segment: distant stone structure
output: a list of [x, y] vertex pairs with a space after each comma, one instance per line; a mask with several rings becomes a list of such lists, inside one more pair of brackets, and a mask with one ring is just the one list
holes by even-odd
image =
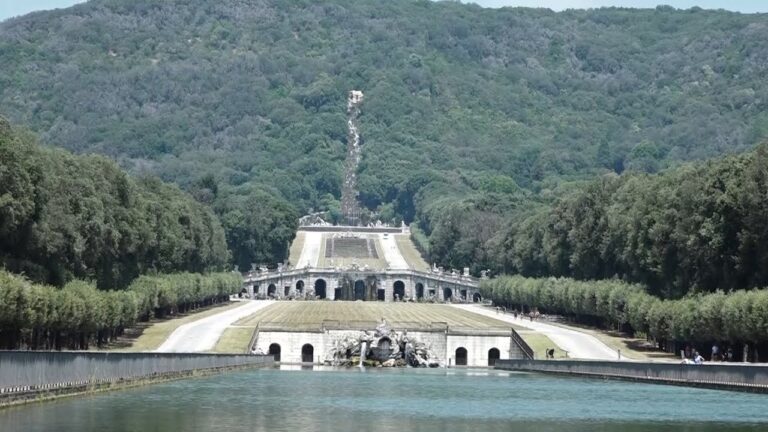
[[532, 358], [520, 344], [521, 339], [511, 327], [478, 329], [453, 328], [442, 323], [399, 325], [395, 328], [375, 329], [376, 323], [337, 322], [327, 322], [317, 328], [298, 329], [262, 322], [253, 343], [257, 349], [271, 355], [275, 355], [277, 360], [283, 363], [309, 363], [342, 366], [395, 367], [408, 366], [412, 367], [493, 366], [499, 359], [521, 359]]
[[351, 90], [348, 95], [348, 101], [347, 110], [348, 118], [347, 155], [345, 163], [345, 174], [342, 189], [341, 209], [345, 225], [358, 226], [366, 222], [363, 217], [363, 212], [358, 201], [357, 178], [357, 171], [361, 158], [362, 142], [358, 125], [358, 119], [364, 96], [361, 90]]
[[470, 276], [464, 276], [457, 272], [424, 272], [413, 270], [370, 269], [353, 264], [345, 268], [302, 268], [280, 271], [261, 271], [251, 272], [245, 275], [244, 293], [253, 298], [354, 300], [391, 302], [398, 301], [442, 302], [461, 303], [481, 302], [482, 298], [479, 292], [479, 280]]

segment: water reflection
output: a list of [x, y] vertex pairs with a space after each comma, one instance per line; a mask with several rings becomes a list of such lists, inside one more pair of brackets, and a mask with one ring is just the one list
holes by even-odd
[[282, 365], [279, 369], [261, 370], [181, 381], [137, 389], [0, 411], [0, 431], [291, 431], [318, 430], [382, 432], [423, 431], [617, 431], [627, 432], [646, 431], [762, 431], [768, 429], [768, 418], [764, 412], [767, 396], [675, 387], [554, 377], [489, 370], [339, 369], [317, 366], [310, 370], [297, 366]]

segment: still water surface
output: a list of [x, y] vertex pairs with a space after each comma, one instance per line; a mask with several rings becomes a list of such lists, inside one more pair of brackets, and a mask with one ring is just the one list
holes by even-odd
[[0, 431], [78, 431], [131, 431], [142, 432], [165, 431], [352, 431], [356, 432], [453, 431], [540, 431], [701, 432], [768, 431], [768, 396], [689, 388], [492, 371], [400, 369], [357, 369], [286, 370], [269, 369], [234, 373], [205, 378], [185, 380], [82, 398], [76, 398], [0, 411]]

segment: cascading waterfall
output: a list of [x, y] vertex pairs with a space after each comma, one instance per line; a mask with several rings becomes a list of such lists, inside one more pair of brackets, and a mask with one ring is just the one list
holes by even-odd
[[346, 224], [355, 226], [361, 224], [361, 208], [358, 202], [357, 179], [357, 171], [361, 158], [361, 141], [358, 129], [358, 118], [363, 100], [363, 92], [356, 90], [349, 91], [347, 108], [348, 116], [348, 138], [347, 157], [345, 163], [345, 175], [342, 190], [341, 208]]
[[368, 347], [367, 341], [363, 341], [361, 347], [360, 356], [359, 367], [364, 367], [364, 364], [366, 360], [366, 355]]

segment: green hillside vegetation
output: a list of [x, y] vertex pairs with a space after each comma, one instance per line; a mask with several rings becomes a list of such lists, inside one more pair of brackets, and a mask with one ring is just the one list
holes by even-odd
[[0, 117], [0, 253], [0, 266], [12, 272], [24, 274], [33, 281], [62, 286], [75, 278], [95, 281], [99, 288], [111, 289], [124, 287], [141, 274], [153, 273], [221, 271], [228, 264], [228, 252], [223, 228], [212, 212], [176, 187], [152, 178], [132, 179], [113, 162], [101, 156], [74, 156], [62, 150], [49, 149], [38, 146], [30, 135], [14, 129]]
[[[556, 13], [546, 10], [515, 8], [492, 10], [455, 2], [352, 0], [94, 0], [68, 9], [34, 14], [0, 23], [0, 108], [14, 121], [34, 129], [46, 143], [81, 153], [107, 154], [133, 173], [152, 173], [173, 182], [216, 211], [222, 222], [233, 260], [242, 270], [254, 262], [284, 261], [298, 215], [311, 209], [338, 211], [345, 151], [347, 90], [360, 89], [366, 94], [360, 125], [364, 146], [359, 181], [362, 202], [386, 220], [416, 222], [428, 244], [418, 243], [435, 263], [459, 268], [471, 264], [474, 272], [487, 268], [539, 275], [552, 273], [581, 277], [626, 276], [673, 296], [691, 287], [704, 290], [763, 284], [765, 276], [745, 277], [749, 264], [718, 262], [717, 251], [734, 250], [733, 242], [723, 246], [678, 240], [672, 244], [693, 251], [697, 263], [668, 262], [666, 257], [646, 258], [648, 244], [617, 250], [618, 262], [590, 264], [591, 256], [563, 249], [559, 259], [533, 245], [538, 237], [507, 232], [540, 232], [536, 215], [549, 214], [549, 204], [580, 189], [581, 182], [606, 173], [654, 173], [682, 162], [747, 151], [766, 137], [768, 32], [764, 16], [660, 7], [653, 10], [604, 9]], [[618, 189], [651, 181], [640, 175], [605, 182]], [[641, 224], [640, 207], [627, 210], [626, 222]], [[711, 269], [738, 268], [721, 279], [707, 274]], [[532, 256], [506, 255], [511, 248]], [[687, 234], [700, 223], [691, 217]]]
[[108, 343], [138, 321], [146, 321], [153, 317], [161, 318], [169, 315], [228, 300], [230, 295], [239, 292], [242, 286], [242, 279], [237, 273], [216, 273], [205, 275], [185, 273], [139, 277], [126, 290], [114, 291], [97, 290], [95, 284], [79, 280], [71, 281], [61, 288], [31, 283], [25, 278], [0, 270], [0, 349], [87, 349], [92, 345], [102, 345]]

